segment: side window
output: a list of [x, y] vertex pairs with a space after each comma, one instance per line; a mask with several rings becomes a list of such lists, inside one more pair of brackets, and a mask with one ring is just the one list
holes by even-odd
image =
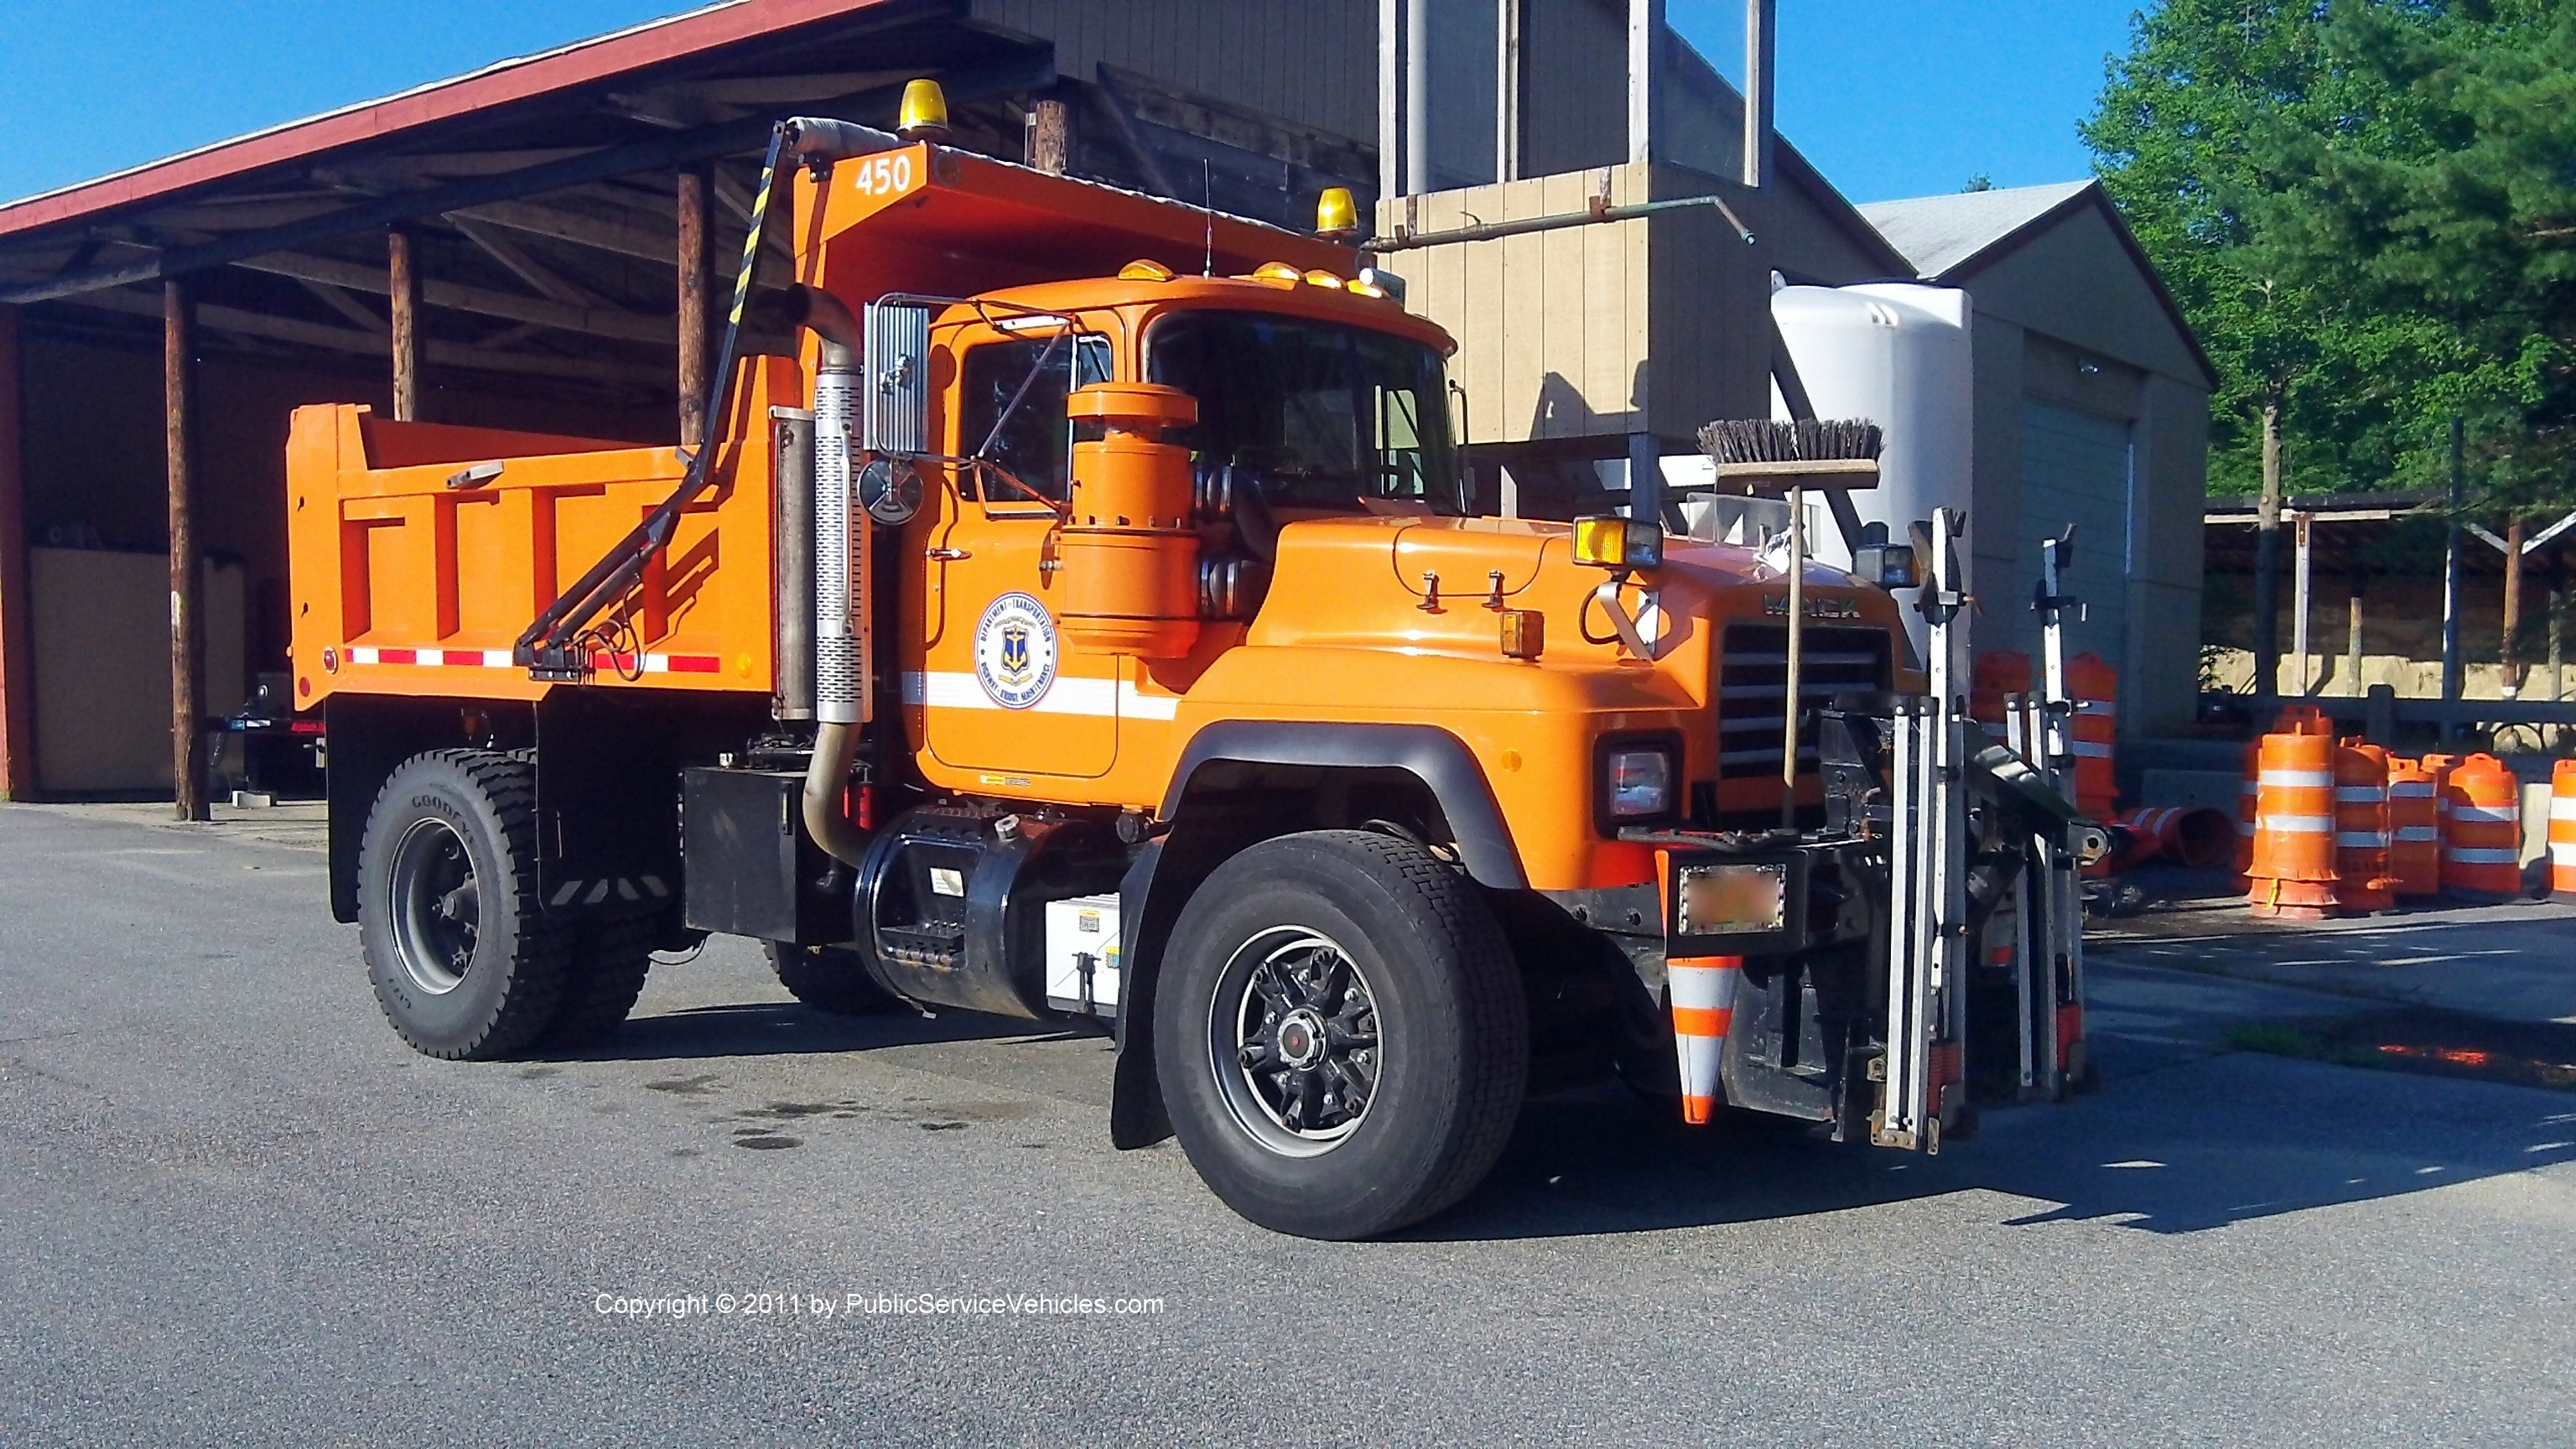
[[[1087, 334], [1055, 346], [1053, 358], [1047, 357], [1049, 338], [987, 342], [968, 351], [962, 364], [959, 452], [970, 456], [980, 451], [1003, 470], [1047, 499], [1061, 501], [1069, 496], [1071, 429], [1068, 424], [1067, 393], [1073, 387], [1109, 380], [1111, 355], [1107, 339]], [[990, 502], [1006, 502], [1017, 493], [1003, 484], [991, 490]]]

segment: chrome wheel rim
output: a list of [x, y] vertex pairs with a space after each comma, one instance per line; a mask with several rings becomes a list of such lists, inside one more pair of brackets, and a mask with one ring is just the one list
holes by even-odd
[[1282, 1156], [1309, 1157], [1333, 1150], [1358, 1130], [1374, 1102], [1383, 1071], [1377, 1005], [1370, 985], [1349, 953], [1330, 937], [1305, 927], [1281, 926], [1261, 931], [1236, 949], [1220, 974], [1210, 1011], [1208, 1039], [1212, 1074], [1233, 1117], [1253, 1139]]
[[460, 835], [442, 820], [425, 819], [413, 822], [396, 845], [392, 872], [393, 934], [397, 957], [411, 983], [426, 994], [443, 995], [459, 988], [470, 970], [479, 933], [479, 890], [470, 852]]

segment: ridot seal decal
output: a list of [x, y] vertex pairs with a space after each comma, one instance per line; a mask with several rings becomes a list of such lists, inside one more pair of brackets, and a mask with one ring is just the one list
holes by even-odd
[[1043, 699], [1057, 676], [1058, 644], [1055, 622], [1041, 602], [1026, 593], [1012, 592], [996, 597], [983, 613], [976, 630], [974, 652], [977, 680], [987, 696], [1002, 707], [1015, 710], [1031, 708]]

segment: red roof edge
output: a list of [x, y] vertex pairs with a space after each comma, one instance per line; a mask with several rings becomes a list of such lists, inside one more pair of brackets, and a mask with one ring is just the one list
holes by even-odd
[[154, 161], [122, 172], [0, 206], [0, 236], [16, 234], [199, 186], [361, 141], [376, 139], [478, 110], [543, 95], [800, 25], [873, 8], [889, 0], [722, 0], [717, 4], [528, 56], [508, 59], [477, 71]]

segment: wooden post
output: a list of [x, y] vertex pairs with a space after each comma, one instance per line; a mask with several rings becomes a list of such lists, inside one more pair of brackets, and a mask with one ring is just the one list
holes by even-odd
[[2551, 678], [2551, 696], [2554, 701], [2567, 699], [2564, 666], [2564, 630], [2567, 607], [2564, 564], [2553, 558], [2548, 583], [2547, 657]]
[[2365, 692], [2362, 680], [2363, 662], [2363, 597], [2365, 585], [2365, 571], [2357, 564], [2350, 570], [2348, 590], [2348, 626], [2346, 669], [2351, 693], [2358, 696]]
[[200, 612], [200, 574], [193, 516], [195, 472], [193, 324], [194, 307], [184, 280], [165, 279], [163, 292], [165, 433], [168, 498], [172, 731], [176, 818], [184, 822], [210, 819], [202, 766], [202, 735], [198, 672], [203, 627]]
[[704, 169], [681, 169], [676, 180], [676, 217], [679, 434], [682, 448], [696, 448], [705, 441], [707, 426], [704, 410], [708, 391], [707, 307], [709, 242], [708, 215], [709, 175]]
[[1028, 163], [1032, 168], [1049, 174], [1062, 175], [1068, 169], [1071, 146], [1071, 121], [1069, 105], [1058, 96], [1041, 96], [1035, 100], [1031, 112], [1027, 147]]
[[420, 305], [420, 280], [417, 268], [415, 238], [406, 229], [394, 228], [387, 231], [388, 248], [393, 414], [396, 421], [420, 421], [420, 340], [417, 328]]
[[1502, 183], [1522, 178], [1524, 131], [1521, 123], [1525, 82], [1523, 43], [1529, 0], [1497, 0], [1496, 163], [1495, 180]]
[[2278, 571], [2279, 529], [2283, 500], [2279, 401], [2276, 397], [2266, 401], [2262, 411], [2261, 490], [2258, 508], [2253, 634], [2254, 682], [2258, 718], [2270, 719], [2279, 691], [2278, 664]]
[[29, 601], [23, 508], [22, 413], [19, 313], [16, 307], [0, 306], [0, 799], [25, 799], [34, 792], [33, 681], [28, 637]]
[[2295, 518], [2295, 531], [2293, 650], [2297, 657], [2297, 692], [2304, 697], [2317, 693], [2317, 682], [2311, 660], [2310, 644], [2312, 565], [2312, 515], [2302, 512]]
[[1662, 148], [1656, 114], [1658, 94], [1661, 88], [1666, 24], [1665, 0], [1626, 0], [1626, 160], [1633, 163], [1658, 159]]
[[2500, 695], [2506, 699], [2518, 698], [2522, 678], [2517, 642], [2521, 619], [2524, 524], [2516, 520], [2508, 524], [2505, 540], [2503, 615], [2499, 658]]

